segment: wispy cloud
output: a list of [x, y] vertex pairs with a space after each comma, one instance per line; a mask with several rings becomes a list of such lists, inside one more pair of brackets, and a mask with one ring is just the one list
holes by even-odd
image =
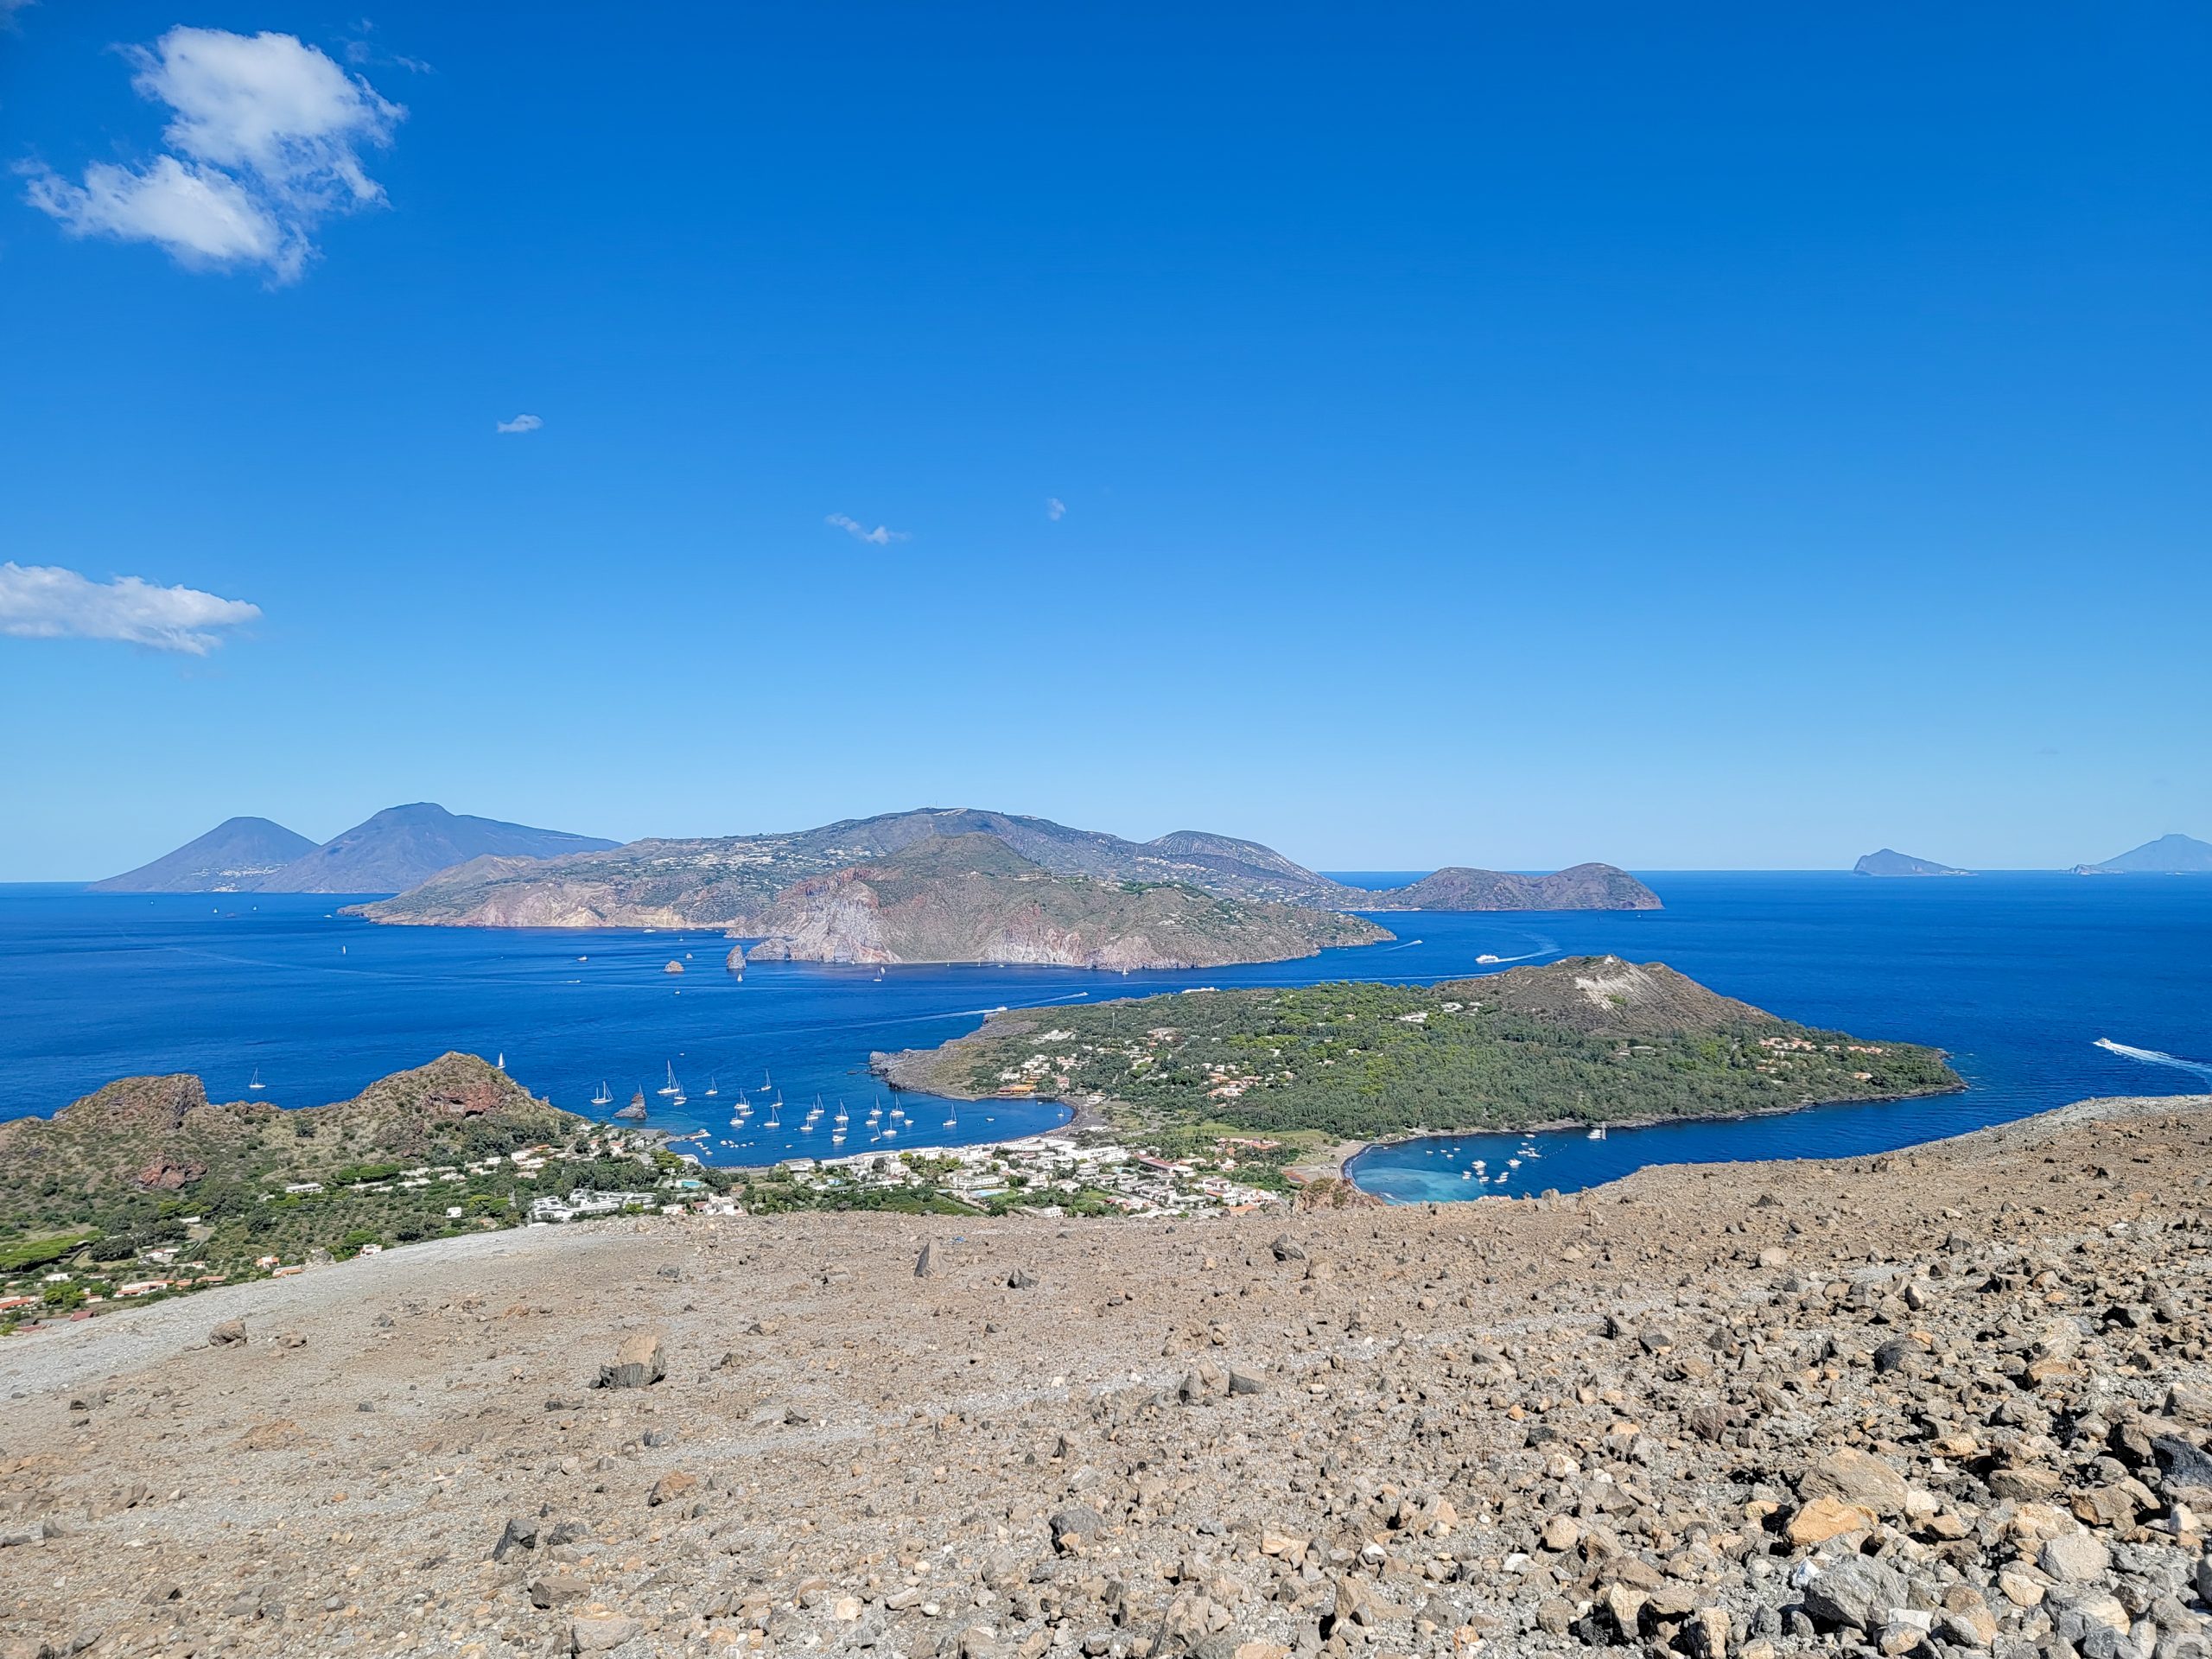
[[542, 417], [533, 414], [520, 414], [512, 420], [496, 422], [495, 430], [501, 434], [524, 434], [538, 430], [544, 425]]
[[1065, 517], [1066, 511], [1065, 504], [1058, 498], [1047, 498], [1046, 504], [1046, 513], [1049, 520], [1057, 522]]
[[909, 532], [891, 530], [880, 524], [872, 530], [867, 529], [859, 522], [842, 513], [833, 513], [827, 516], [825, 523], [842, 530], [858, 540], [879, 546], [884, 546], [911, 539]]
[[131, 575], [101, 582], [60, 567], [28, 567], [0, 562], [0, 634], [32, 639], [79, 638], [124, 642], [203, 657], [222, 641], [215, 630], [238, 626], [261, 617], [258, 606], [180, 586], [162, 587]]
[[263, 266], [278, 284], [296, 280], [315, 252], [312, 233], [326, 217], [383, 201], [385, 194], [363, 168], [362, 148], [387, 145], [404, 111], [294, 35], [266, 32], [253, 35], [178, 26], [151, 47], [130, 49], [135, 90], [172, 111], [162, 137], [169, 149], [140, 168], [96, 162], [75, 182], [41, 163], [25, 163], [28, 200], [75, 235], [155, 243], [189, 266]]
[[36, 3], [36, 0], [0, 0], [0, 33], [12, 29], [17, 13], [29, 6]]
[[343, 51], [348, 62], [359, 67], [388, 65], [399, 67], [416, 73], [434, 73], [432, 67], [425, 61], [386, 49], [371, 38], [377, 26], [370, 20], [364, 17], [356, 23], [354, 35], [345, 41]]

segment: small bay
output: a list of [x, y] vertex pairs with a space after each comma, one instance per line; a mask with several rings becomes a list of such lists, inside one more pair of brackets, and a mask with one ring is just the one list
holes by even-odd
[[[2016, 1117], [2089, 1095], [2203, 1092], [2212, 1081], [2212, 880], [2024, 874], [1909, 881], [1825, 874], [1650, 874], [1668, 908], [1645, 912], [1382, 913], [1397, 943], [1253, 967], [1125, 975], [1030, 967], [753, 964], [741, 979], [723, 969], [727, 942], [713, 933], [379, 927], [336, 914], [344, 899], [321, 895], [124, 896], [60, 887], [0, 887], [0, 1118], [52, 1111], [118, 1076], [196, 1071], [213, 1097], [319, 1105], [451, 1048], [496, 1058], [532, 1090], [588, 1116], [603, 1081], [618, 1107], [643, 1088], [655, 1127], [709, 1135], [695, 1147], [713, 1163], [967, 1143], [1033, 1133], [1065, 1121], [1050, 1103], [901, 1100], [910, 1115], [897, 1141], [870, 1146], [863, 1116], [880, 1090], [866, 1070], [872, 1050], [933, 1045], [974, 1029], [988, 1010], [1217, 986], [1298, 984], [1343, 977], [1430, 982], [1568, 953], [1665, 961], [1714, 988], [1806, 1024], [1943, 1046], [1971, 1087], [1940, 1099], [1827, 1108], [1741, 1122], [1679, 1123], [1608, 1135], [1433, 1138], [1370, 1149], [1354, 1166], [1363, 1186], [1399, 1201], [1580, 1188], [1652, 1161], [1838, 1155], [1882, 1150]], [[787, 1103], [779, 1130], [731, 1125], [741, 1089], [760, 1102], [765, 1077]], [[851, 1113], [853, 1133], [833, 1148], [830, 1119], [798, 1129], [816, 1096]], [[1505, 1183], [1462, 1179], [1478, 1157], [1492, 1175], [1521, 1155]], [[681, 1108], [655, 1092], [672, 1067], [688, 1096]]]

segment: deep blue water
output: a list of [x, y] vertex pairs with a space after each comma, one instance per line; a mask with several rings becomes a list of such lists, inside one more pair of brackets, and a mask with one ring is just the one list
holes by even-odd
[[[1516, 1148], [1490, 1136], [1374, 1149], [1358, 1162], [1363, 1185], [1406, 1200], [1582, 1186], [1651, 1161], [1844, 1154], [1888, 1148], [2101, 1093], [2190, 1092], [2212, 1081], [2212, 880], [1989, 875], [1971, 880], [1881, 881], [1840, 874], [1649, 874], [1668, 905], [1661, 912], [1385, 915], [1400, 942], [1288, 963], [1157, 975], [987, 967], [865, 969], [766, 963], [731, 977], [716, 934], [381, 928], [338, 917], [330, 896], [127, 897], [59, 887], [0, 887], [0, 1118], [50, 1111], [121, 1075], [194, 1071], [216, 1099], [242, 1099], [257, 1069], [270, 1101], [300, 1106], [346, 1097], [377, 1077], [454, 1047], [496, 1058], [531, 1090], [582, 1113], [603, 1078], [621, 1104], [644, 1086], [657, 1127], [712, 1129], [711, 1162], [863, 1150], [870, 1051], [932, 1044], [974, 1028], [987, 1009], [1216, 985], [1306, 983], [1334, 976], [1428, 981], [1481, 971], [1475, 960], [1599, 951], [1666, 961], [1718, 989], [1805, 1022], [1944, 1046], [1973, 1088], [1936, 1101], [1825, 1109], [1750, 1122], [1613, 1132], [1605, 1142], [1550, 1136], [1503, 1188], [1459, 1179], [1474, 1156], [1497, 1169]], [[899, 1148], [1007, 1138], [1062, 1122], [1058, 1108], [1001, 1102], [949, 1108], [910, 1097]], [[758, 1091], [766, 1071], [787, 1101], [780, 1133], [729, 1127], [740, 1088]], [[833, 1149], [828, 1118], [810, 1135], [797, 1129], [804, 1104], [849, 1105], [856, 1134]], [[2197, 1063], [2195, 1067], [2129, 1058], [2093, 1046], [2099, 1037]], [[653, 1092], [671, 1063], [690, 1095], [680, 1110]]]

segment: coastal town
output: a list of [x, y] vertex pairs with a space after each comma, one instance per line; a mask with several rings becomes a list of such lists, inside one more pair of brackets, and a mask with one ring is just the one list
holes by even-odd
[[[347, 1170], [324, 1179], [276, 1180], [254, 1196], [255, 1207], [310, 1215], [327, 1207], [331, 1224], [299, 1230], [305, 1247], [232, 1259], [214, 1249], [212, 1218], [194, 1212], [168, 1217], [161, 1241], [118, 1249], [93, 1234], [54, 1241], [47, 1258], [0, 1266], [0, 1332], [32, 1330], [54, 1320], [81, 1321], [113, 1307], [246, 1281], [292, 1276], [309, 1267], [374, 1255], [416, 1239], [630, 1216], [740, 1216], [804, 1209], [877, 1209], [914, 1213], [1154, 1217], [1242, 1214], [1284, 1201], [1291, 1185], [1270, 1158], [1283, 1144], [1269, 1139], [1224, 1138], [1198, 1155], [1172, 1157], [1122, 1143], [1095, 1127], [985, 1144], [825, 1158], [795, 1157], [757, 1167], [709, 1166], [659, 1133], [607, 1125], [569, 1145], [542, 1142], [460, 1162]], [[373, 1229], [343, 1224], [361, 1204], [378, 1201], [406, 1206], [427, 1225]]]
[[1153, 1217], [1245, 1212], [1281, 1200], [1282, 1194], [1238, 1178], [1237, 1147], [1224, 1141], [1210, 1159], [1173, 1159], [1123, 1145], [1090, 1131], [1027, 1137], [999, 1143], [895, 1154], [871, 1153], [845, 1158], [785, 1160], [769, 1173], [830, 1205], [864, 1195], [908, 1195], [984, 1212], [1052, 1217], [1071, 1214]]

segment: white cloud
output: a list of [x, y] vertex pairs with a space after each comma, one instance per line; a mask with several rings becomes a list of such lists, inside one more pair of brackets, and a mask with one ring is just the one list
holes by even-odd
[[284, 232], [242, 187], [219, 170], [199, 168], [163, 154], [142, 173], [104, 162], [88, 167], [81, 187], [44, 170], [32, 174], [27, 194], [30, 203], [54, 216], [78, 234], [106, 234], [121, 239], [159, 242], [187, 263], [275, 264], [284, 257]]
[[520, 414], [510, 421], [499, 421], [495, 423], [495, 430], [501, 434], [524, 434], [538, 430], [543, 424], [542, 418], [533, 414]]
[[141, 168], [94, 162], [77, 183], [40, 163], [28, 165], [28, 200], [75, 235], [156, 243], [188, 265], [262, 265], [281, 283], [296, 279], [315, 251], [311, 235], [323, 218], [384, 200], [384, 192], [364, 170], [361, 149], [388, 144], [404, 110], [293, 35], [265, 32], [251, 37], [221, 30], [177, 27], [150, 48], [131, 49], [135, 89], [172, 111], [163, 136], [170, 149]]
[[257, 606], [180, 586], [162, 587], [130, 575], [100, 583], [60, 567], [27, 567], [0, 562], [0, 634], [34, 639], [79, 638], [126, 642], [158, 649], [203, 656], [221, 642], [214, 629], [234, 627], [257, 620], [262, 613]]
[[910, 533], [890, 530], [880, 524], [872, 531], [866, 528], [859, 522], [842, 513], [833, 513], [827, 516], [825, 523], [842, 530], [857, 539], [878, 546], [883, 546], [911, 539]]
[[1049, 520], [1056, 522], [1065, 516], [1066, 510], [1065, 503], [1058, 498], [1047, 498], [1046, 504], [1046, 512]]

